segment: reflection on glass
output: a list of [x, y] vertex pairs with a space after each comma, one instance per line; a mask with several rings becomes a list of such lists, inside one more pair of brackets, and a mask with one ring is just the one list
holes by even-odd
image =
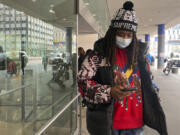
[[[73, 98], [77, 94], [76, 87], [76, 39], [76, 29], [74, 23], [76, 23], [76, 18], [74, 14], [69, 12], [66, 16], [73, 16], [71, 21], [73, 25], [69, 25], [68, 30], [62, 23], [61, 29], [56, 27], [52, 24], [50, 24], [41, 20], [25, 14], [25, 13], [17, 11], [5, 5], [0, 4], [0, 133], [2, 130], [4, 134], [33, 135], [43, 126]], [[65, 8], [71, 10], [75, 7], [70, 0], [65, 1], [60, 1], [54, 4], [54, 8], [60, 9], [65, 5], [69, 7]], [[71, 118], [76, 124], [76, 117]], [[63, 13], [63, 17], [66, 15], [61, 11], [58, 15]], [[73, 132], [69, 130], [69, 134]]]
[[75, 131], [77, 127], [77, 106], [76, 108], [77, 104], [77, 101], [75, 101], [60, 117], [44, 132], [44, 134], [51, 135], [56, 135], [60, 134], [65, 135], [69, 135], [74, 132], [75, 132]]
[[110, 17], [108, 6], [108, 4], [106, 0], [99, 0], [95, 2], [91, 0], [81, 0], [83, 1], [85, 5], [91, 13], [92, 15], [95, 19], [97, 23], [100, 26], [100, 30], [104, 35], [107, 30], [109, 26], [111, 18]]

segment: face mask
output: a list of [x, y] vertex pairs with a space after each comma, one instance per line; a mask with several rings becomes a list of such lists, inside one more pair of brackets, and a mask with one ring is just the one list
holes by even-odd
[[132, 41], [132, 39], [125, 39], [121, 37], [117, 36], [116, 37], [116, 45], [121, 49], [123, 49], [129, 46]]

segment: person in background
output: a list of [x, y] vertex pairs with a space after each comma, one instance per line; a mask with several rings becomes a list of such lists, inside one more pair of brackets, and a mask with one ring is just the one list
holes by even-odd
[[153, 65], [154, 67], [155, 60], [154, 56], [151, 55], [151, 65]]
[[93, 50], [92, 49], [88, 49], [86, 52], [86, 55], [90, 54]]
[[11, 77], [15, 74], [16, 76], [17, 70], [15, 62], [9, 59], [8, 65], [7, 68], [7, 72]]
[[1, 45], [0, 48], [0, 53], [3, 53], [3, 49]]
[[76, 86], [76, 82], [77, 78], [76, 80], [77, 70], [76, 65], [77, 67], [76, 63], [77, 65], [77, 53], [73, 53], [72, 56], [71, 68], [72, 70], [73, 84], [72, 83], [71, 87], [75, 87]]
[[151, 65], [152, 61], [150, 53], [149, 53], [145, 55], [147, 56], [146, 57], [149, 64]]
[[0, 45], [0, 70], [5, 70], [6, 66], [5, 64], [6, 56], [3, 51], [3, 49]]
[[66, 63], [67, 63], [66, 58], [66, 54], [64, 52], [62, 55], [63, 62]]
[[170, 58], [173, 58], [174, 57], [174, 53], [172, 52], [171, 51]]
[[85, 52], [83, 48], [81, 47], [79, 47], [78, 50], [78, 71], [80, 69], [80, 65], [81, 65], [83, 61], [85, 56]]
[[90, 134], [91, 135], [143, 135], [143, 126], [147, 125], [152, 128], [157, 130], [162, 135], [167, 135], [165, 116], [158, 98], [153, 89], [149, 72], [146, 67], [144, 48], [146, 44], [138, 42], [136, 37], [137, 27], [137, 23], [135, 11], [133, 9], [133, 3], [129, 1], [124, 3], [123, 8], [120, 8], [115, 15], [107, 32], [104, 38], [102, 38], [95, 42], [94, 51], [85, 57], [78, 73], [78, 81], [79, 91], [84, 99], [83, 102], [87, 107], [86, 120], [87, 124], [87, 128]]
[[83, 62], [86, 57], [87, 56], [94, 51], [92, 49], [88, 49], [85, 53], [80, 59], [79, 57], [78, 67], [78, 71], [79, 71]]
[[44, 70], [47, 71], [48, 59], [49, 58], [45, 55], [44, 54], [42, 61], [43, 67], [44, 65]]

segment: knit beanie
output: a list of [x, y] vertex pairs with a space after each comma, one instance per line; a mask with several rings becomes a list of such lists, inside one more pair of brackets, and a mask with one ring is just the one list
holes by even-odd
[[117, 29], [125, 30], [130, 31], [136, 33], [137, 31], [137, 26], [138, 26], [136, 17], [136, 13], [133, 9], [134, 5], [131, 1], [128, 1], [124, 3], [123, 8], [120, 8], [116, 13], [114, 17], [111, 22], [111, 27]]

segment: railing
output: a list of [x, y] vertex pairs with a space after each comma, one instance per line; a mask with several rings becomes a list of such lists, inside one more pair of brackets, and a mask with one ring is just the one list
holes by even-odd
[[4, 93], [0, 94], [0, 97], [14, 92], [28, 87], [32, 86], [32, 84], [28, 84], [28, 85], [21, 86], [21, 87], [10, 90]]
[[40, 135], [44, 132], [45, 132], [48, 127], [50, 127], [53, 122], [55, 122], [58, 117], [69, 107], [70, 107], [71, 104], [76, 100], [77, 100], [77, 98], [81, 95], [79, 94], [71, 100], [63, 109], [59, 112], [51, 119], [47, 122], [47, 124], [42, 127], [39, 131], [34, 134], [36, 135]]

